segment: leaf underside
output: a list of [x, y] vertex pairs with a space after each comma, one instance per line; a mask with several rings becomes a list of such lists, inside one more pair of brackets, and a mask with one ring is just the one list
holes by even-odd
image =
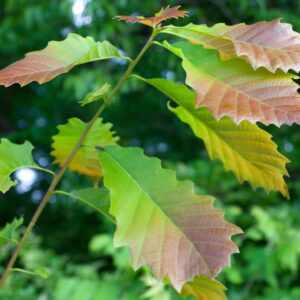
[[180, 9], [181, 6], [177, 6], [173, 7], [168, 6], [168, 7], [162, 9], [153, 17], [148, 17], [146, 18], [142, 16], [137, 17], [131, 16], [116, 16], [115, 18], [120, 21], [124, 21], [132, 23], [140, 23], [154, 28], [158, 26], [160, 23], [169, 19], [177, 19], [181, 17], [184, 17], [188, 15], [188, 12]]
[[[102, 169], [99, 163], [97, 152], [95, 146], [102, 147], [113, 144], [118, 141], [118, 137], [114, 136], [115, 132], [111, 131], [112, 125], [111, 123], [104, 123], [100, 117], [94, 124], [85, 139], [81, 148], [77, 152], [69, 165], [70, 170], [93, 177], [98, 178], [102, 176]], [[77, 118], [70, 118], [67, 124], [59, 125], [58, 128], [59, 133], [53, 137], [53, 142], [52, 146], [53, 150], [50, 154], [55, 158], [54, 162], [62, 166], [72, 151], [84, 129], [86, 124]]]
[[107, 41], [100, 42], [96, 42], [93, 38], [89, 37], [85, 38], [71, 32], [64, 41], [52, 41], [42, 50], [28, 53], [23, 59], [16, 62], [1, 70], [0, 71], [0, 85], [9, 86], [15, 83], [18, 83], [23, 86], [33, 81], [36, 81], [41, 84], [49, 81], [59, 75], [68, 71], [77, 65], [94, 61], [113, 58], [123, 58], [115, 47]]
[[111, 192], [111, 206], [110, 213], [116, 218], [117, 228], [114, 239], [115, 247], [128, 246], [131, 250], [134, 270], [145, 264], [150, 266], [155, 276], [160, 279], [167, 276], [176, 290], [180, 291], [184, 283], [199, 275], [205, 275], [211, 277], [215, 277], [223, 267], [230, 264], [230, 254], [238, 252], [238, 247], [229, 239], [232, 235], [241, 233], [240, 229], [224, 220], [223, 213], [213, 207], [214, 198], [207, 196], [194, 195], [194, 187], [191, 181], [177, 181], [174, 171], [163, 169], [158, 159], [146, 157], [140, 148], [124, 148], [116, 145], [107, 147], [98, 153], [104, 170], [104, 184]]
[[186, 39], [193, 43], [203, 45], [204, 47], [218, 50], [222, 59], [224, 60], [233, 58], [237, 56], [244, 59], [251, 64], [254, 69], [261, 67], [265, 68], [271, 72], [275, 72], [278, 68], [288, 73], [289, 68], [299, 73], [300, 69], [300, 34], [294, 31], [291, 25], [286, 23], [281, 23], [279, 18], [274, 20], [259, 22], [251, 25], [247, 25], [243, 23], [230, 26], [223, 23], [216, 24], [213, 26], [189, 24], [182, 27], [178, 27], [170, 25], [165, 27], [162, 32], [176, 35]]
[[17, 184], [16, 180], [14, 181], [10, 179], [10, 175], [17, 170], [23, 168], [32, 168], [43, 169], [37, 165], [34, 161], [32, 157], [32, 151], [34, 147], [28, 142], [21, 144], [15, 144], [6, 139], [1, 139], [0, 148], [0, 191], [5, 194], [10, 188]]
[[279, 70], [274, 74], [262, 69], [254, 71], [247, 63], [242, 60], [237, 58], [226, 61], [220, 61], [216, 51], [206, 49], [199, 45], [193, 45], [187, 42], [181, 42], [171, 45], [165, 42], [163, 46], [179, 56], [183, 62], [183, 67], [187, 73], [186, 83], [197, 92], [196, 107], [206, 107], [211, 111], [215, 118], [219, 119], [223, 116], [229, 116], [235, 123], [239, 123], [244, 120], [249, 120], [252, 124], [258, 121], [267, 125], [272, 124], [279, 126], [283, 124], [287, 124], [300, 123], [300, 94], [296, 93], [299, 85], [292, 80], [294, 75], [285, 73]]
[[152, 79], [145, 79], [140, 77], [140, 79], [155, 87], [179, 105], [175, 108], [169, 106], [169, 109], [173, 112], [185, 123], [189, 125], [195, 134], [204, 141], [207, 150], [211, 159], [219, 159], [224, 165], [225, 169], [233, 171], [240, 182], [248, 181], [253, 188], [261, 187], [268, 191], [280, 191], [285, 197], [289, 197], [288, 189], [284, 181], [283, 176], [288, 174], [285, 165], [289, 160], [277, 151], [277, 146], [271, 139], [271, 135], [254, 124], [244, 121], [237, 125], [230, 118], [226, 117], [216, 120], [209, 111], [205, 108], [196, 109], [193, 104], [196, 97], [195, 93], [182, 84], [178, 84], [162, 78]]

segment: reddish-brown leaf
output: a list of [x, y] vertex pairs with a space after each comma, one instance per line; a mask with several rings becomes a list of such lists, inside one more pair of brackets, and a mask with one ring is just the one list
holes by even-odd
[[200, 44], [207, 48], [212, 48], [218, 50], [222, 59], [227, 60], [237, 56], [244, 59], [249, 62], [254, 69], [263, 67], [272, 72], [280, 69], [286, 72], [290, 69], [300, 72], [300, 34], [292, 29], [292, 25], [285, 23], [281, 23], [279, 18], [274, 20], [267, 22], [260, 22], [249, 25], [243, 23], [230, 26], [220, 23], [208, 28], [206, 25], [199, 25], [189, 24], [182, 27], [171, 26], [166, 26], [162, 32], [176, 35], [186, 39], [193, 43]]
[[220, 61], [217, 51], [205, 49], [199, 45], [193, 45], [187, 42], [182, 42], [172, 45], [165, 43], [165, 47], [183, 59], [183, 66], [187, 74], [186, 83], [192, 87], [197, 93], [196, 106], [209, 108], [215, 118], [219, 119], [223, 116], [229, 116], [235, 123], [239, 123], [244, 120], [249, 120], [252, 124], [258, 121], [267, 125], [272, 124], [279, 126], [283, 124], [290, 125], [294, 123], [300, 124], [300, 95], [297, 91], [299, 85], [293, 81], [295, 75], [278, 70], [274, 74], [262, 68], [254, 71], [251, 66], [242, 60], [237, 58], [226, 61]]
[[168, 7], [161, 9], [154, 17], [150, 17], [146, 18], [142, 16], [137, 17], [131, 16], [116, 16], [115, 18], [120, 21], [123, 21], [135, 23], [141, 23], [148, 26], [155, 28], [156, 27], [162, 22], [169, 19], [177, 19], [181, 17], [184, 17], [188, 15], [188, 11], [180, 10], [180, 6], [170, 7], [169, 5]]
[[59, 75], [67, 72], [75, 66], [81, 64], [97, 60], [113, 58], [121, 58], [121, 56], [117, 49], [107, 41], [101, 42], [96, 42], [93, 38], [89, 37], [84, 38], [79, 35], [70, 33], [64, 41], [53, 41], [49, 43], [47, 47], [42, 50], [29, 53], [23, 59], [16, 62], [1, 70], [0, 71], [0, 85], [10, 86], [15, 83], [18, 83], [22, 86], [36, 80], [40, 84], [49, 81]]
[[254, 124], [244, 121], [238, 125], [226, 116], [217, 121], [207, 108], [195, 108], [196, 94], [185, 85], [172, 82], [166, 79], [159, 78], [153, 79], [146, 79], [141, 77], [137, 77], [156, 88], [166, 95], [178, 105], [176, 108], [169, 106], [169, 109], [179, 117], [181, 121], [189, 125], [193, 131], [195, 135], [203, 140], [209, 155], [210, 159], [219, 159], [223, 164], [226, 170], [232, 170], [240, 182], [248, 181], [253, 188], [261, 187], [268, 191], [274, 190], [281, 192], [283, 196], [289, 198], [289, 193], [288, 188], [284, 180], [284, 176], [289, 176], [285, 165], [290, 161], [277, 151], [277, 146], [272, 140], [271, 135]]

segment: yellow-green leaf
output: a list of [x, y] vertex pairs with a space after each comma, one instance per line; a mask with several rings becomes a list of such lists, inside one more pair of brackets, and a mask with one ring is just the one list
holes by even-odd
[[182, 289], [181, 295], [184, 296], [193, 296], [195, 300], [227, 300], [227, 298], [225, 294], [226, 287], [218, 281], [216, 280], [212, 280], [204, 276], [200, 276], [195, 278], [192, 282], [189, 282], [184, 285]]
[[285, 197], [289, 197], [288, 189], [284, 181], [283, 175], [288, 175], [285, 165], [289, 160], [277, 151], [277, 146], [271, 139], [271, 135], [254, 124], [244, 121], [237, 125], [230, 118], [226, 117], [216, 120], [209, 111], [205, 108], [196, 109], [193, 104], [196, 97], [195, 93], [182, 84], [177, 84], [165, 79], [146, 79], [138, 77], [158, 89], [178, 104], [175, 108], [169, 106], [170, 110], [176, 114], [183, 122], [188, 124], [196, 135], [204, 141], [207, 150], [211, 159], [220, 159], [224, 165], [225, 169], [233, 171], [240, 182], [248, 181], [253, 188], [261, 187], [268, 191], [280, 191]]
[[111, 88], [111, 85], [108, 83], [104, 83], [100, 88], [87, 94], [83, 100], [79, 102], [82, 105], [80, 106], [84, 106], [95, 101], [97, 101], [101, 99], [105, 98], [106, 94], [107, 95]]
[[[115, 132], [111, 131], [112, 125], [111, 123], [104, 123], [100, 117], [94, 124], [84, 141], [82, 147], [79, 149], [69, 165], [70, 170], [93, 177], [98, 178], [102, 176], [102, 169], [99, 163], [97, 152], [95, 146], [103, 147], [114, 144], [118, 141], [118, 137], [115, 136]], [[63, 165], [67, 158], [69, 156], [83, 131], [86, 125], [84, 122], [77, 118], [70, 118], [67, 124], [61, 125], [58, 126], [59, 133], [53, 137], [53, 142], [52, 146], [53, 150], [51, 153], [55, 158], [54, 164], [55, 163]]]

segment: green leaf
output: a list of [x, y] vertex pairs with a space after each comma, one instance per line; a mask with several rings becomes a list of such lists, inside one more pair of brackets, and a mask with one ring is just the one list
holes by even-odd
[[42, 267], [37, 269], [36, 268], [35, 272], [37, 275], [38, 276], [44, 279], [47, 279], [49, 276], [49, 270], [45, 268]]
[[115, 58], [120, 58], [129, 59], [126, 57], [122, 56], [117, 49], [112, 44], [107, 41], [97, 42], [91, 37], [82, 37], [78, 34], [70, 33], [64, 41], [52, 41], [42, 50], [28, 53], [22, 60], [16, 62], [1, 70], [0, 71], [0, 85], [10, 86], [15, 83], [18, 83], [23, 86], [33, 81], [36, 81], [41, 84], [51, 80], [62, 73], [66, 73], [74, 67], [78, 65], [94, 61]]
[[74, 197], [82, 202], [84, 202], [93, 208], [101, 213], [105, 212], [107, 215], [110, 207], [110, 199], [109, 190], [105, 188], [85, 188], [74, 193]]
[[230, 255], [238, 251], [237, 246], [229, 239], [232, 235], [241, 233], [240, 229], [234, 225], [227, 222], [223, 219], [223, 213], [213, 207], [214, 197], [195, 195], [193, 182], [187, 181], [177, 181], [174, 171], [163, 169], [158, 159], [146, 157], [140, 148], [124, 148], [116, 145], [107, 147], [98, 153], [104, 170], [104, 185], [111, 191], [111, 206], [110, 213], [116, 218], [117, 228], [114, 239], [115, 247], [128, 246], [132, 254], [132, 263], [135, 270], [146, 263], [150, 266], [155, 276], [160, 279], [167, 276], [176, 290], [180, 291], [183, 284], [198, 275], [216, 276], [224, 266], [230, 264]]
[[120, 299], [121, 289], [117, 283], [103, 282], [99, 280], [86, 278], [70, 277], [64, 277], [59, 280], [56, 288], [54, 291], [54, 300], [68, 300], [66, 299], [74, 300], [85, 300], [87, 299], [92, 300], [96, 299], [111, 300], [116, 300]]
[[202, 108], [196, 109], [193, 104], [196, 97], [195, 93], [182, 84], [177, 84], [165, 79], [146, 79], [139, 77], [138, 78], [155, 87], [166, 95], [179, 105], [175, 108], [169, 106], [169, 109], [177, 115], [182, 121], [190, 126], [196, 136], [200, 138], [204, 141], [205, 145], [211, 159], [220, 159], [224, 165], [225, 169], [233, 171], [240, 182], [248, 181], [253, 188], [261, 187], [268, 191], [280, 191], [285, 197], [289, 197], [288, 189], [284, 181], [283, 176], [288, 174], [285, 165], [289, 160], [277, 151], [277, 146], [271, 139], [271, 135], [254, 124], [244, 121], [237, 125], [230, 118], [226, 117], [216, 120], [206, 108]]
[[7, 223], [4, 228], [0, 230], [0, 246], [1, 246], [6, 243], [9, 242], [17, 243], [19, 241], [17, 241], [15, 232], [17, 228], [19, 228], [23, 223], [23, 218], [15, 218], [11, 223]]
[[110, 216], [109, 217], [110, 199], [109, 190], [105, 188], [86, 188], [73, 193], [69, 193], [62, 191], [56, 190], [55, 193], [65, 195], [81, 202], [82, 203], [87, 205], [104, 215], [114, 222]]
[[106, 94], [107, 95], [111, 88], [111, 85], [108, 83], [104, 83], [100, 88], [94, 91], [87, 94], [83, 100], [78, 103], [81, 103], [81, 106], [84, 106], [95, 101], [97, 101], [101, 99], [105, 98]]
[[193, 45], [187, 42], [180, 42], [172, 45], [165, 43], [163, 46], [181, 58], [183, 67], [187, 73], [186, 83], [196, 91], [196, 107], [208, 107], [216, 119], [220, 119], [223, 116], [228, 116], [237, 124], [244, 120], [249, 120], [252, 124], [258, 121], [267, 125], [272, 124], [279, 126], [283, 124], [287, 124], [300, 123], [300, 94], [297, 93], [298, 84], [292, 80], [296, 76], [291, 74], [286, 74], [280, 70], [273, 74], [262, 68], [255, 71], [244, 61], [237, 58], [226, 61], [221, 61], [216, 50], [209, 50], [197, 45]]
[[116, 254], [116, 250], [113, 246], [113, 239], [111, 235], [109, 234], [100, 234], [93, 236], [89, 244], [89, 249], [91, 253], [97, 253], [114, 256], [115, 252]]
[[227, 298], [224, 292], [226, 289], [226, 287], [216, 280], [212, 280], [204, 276], [200, 276], [198, 277], [197, 277], [191, 282], [186, 283], [183, 287], [181, 294], [183, 296], [192, 296], [197, 300], [227, 300]]
[[[114, 144], [118, 141], [118, 137], [114, 136], [115, 132], [111, 131], [112, 123], [103, 123], [103, 121], [100, 117], [94, 124], [84, 141], [82, 146], [78, 151], [69, 165], [70, 170], [96, 178], [102, 177], [102, 169], [99, 163], [97, 152], [95, 148], [96, 146], [103, 147]], [[76, 118], [69, 119], [67, 124], [61, 125], [58, 126], [59, 133], [53, 137], [52, 151], [51, 155], [55, 157], [54, 163], [57, 163], [62, 166], [71, 152], [77, 142], [85, 127], [87, 124]]]
[[147, 290], [141, 295], [141, 299], [154, 300], [170, 300], [172, 299], [170, 293], [167, 291], [166, 286], [164, 282], [153, 277], [150, 273], [146, 273], [141, 279], [144, 283], [147, 288]]
[[1, 139], [0, 144], [0, 191], [5, 194], [9, 189], [17, 184], [17, 180], [13, 181], [10, 179], [10, 175], [17, 170], [23, 168], [32, 168], [45, 171], [54, 174], [49, 170], [42, 168], [35, 163], [32, 157], [32, 151], [34, 147], [30, 143], [26, 141], [25, 143], [21, 144], [15, 144], [6, 139]]

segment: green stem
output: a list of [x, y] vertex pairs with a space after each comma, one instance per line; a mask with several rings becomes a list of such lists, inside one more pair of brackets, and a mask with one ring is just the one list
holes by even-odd
[[12, 267], [11, 272], [17, 272], [25, 274], [32, 276], [38, 276], [44, 278], [47, 276], [44, 276], [41, 274], [37, 272], [26, 270], [18, 268], [13, 268]]
[[126, 71], [120, 80], [105, 101], [87, 124], [72, 151], [61, 168], [56, 174], [53, 179], [47, 191], [38, 207], [33, 216], [23, 236], [19, 242], [14, 252], [11, 257], [3, 274], [0, 281], [0, 288], [3, 287], [19, 255], [19, 254], [33, 229], [36, 223], [53, 193], [56, 187], [60, 181], [68, 167], [70, 163], [79, 149], [82, 145], [87, 135], [95, 122], [109, 104], [114, 96], [119, 90], [124, 83], [130, 76], [135, 67], [149, 47], [151, 46], [154, 39], [158, 32], [155, 28], [147, 42], [138, 54], [135, 59], [131, 61]]
[[56, 175], [54, 171], [53, 173], [53, 171], [39, 166], [34, 166], [31, 165], [27, 166], [22, 166], [22, 168], [28, 168], [37, 170], [45, 172], [50, 174], [54, 176]]
[[97, 207], [93, 205], [84, 199], [73, 194], [64, 191], [58, 190], [56, 190], [52, 193], [57, 194], [58, 194], [66, 196], [70, 198], [72, 198], [81, 202], [91, 207], [96, 210], [101, 214], [104, 216], [114, 224], [116, 225], [116, 221], [108, 214], [103, 211]]

